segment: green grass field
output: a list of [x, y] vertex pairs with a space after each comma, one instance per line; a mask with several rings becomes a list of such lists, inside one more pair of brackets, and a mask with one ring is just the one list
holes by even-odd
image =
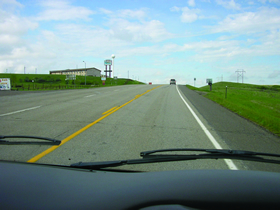
[[[192, 86], [187, 85], [187, 87], [198, 92], [208, 98], [223, 106], [236, 113], [265, 128], [279, 136], [280, 136], [280, 85], [267, 86], [269, 85], [256, 85], [236, 83], [224, 82], [220, 82], [212, 84], [212, 92], [208, 85], [200, 88], [196, 88]], [[227, 95], [226, 92], [226, 85], [227, 87]]]
[[86, 86], [85, 83], [85, 76], [76, 76], [76, 81], [70, 80], [65, 80], [66, 76], [64, 75], [60, 75], [38, 74], [10, 74], [0, 73], [0, 78], [10, 78], [11, 80], [12, 90], [28, 91], [29, 90], [42, 90], [65, 89], [69, 89], [88, 88], [101, 87], [117, 85], [136, 84], [144, 84], [144, 83], [130, 79], [120, 78], [116, 80], [112, 78], [107, 78], [104, 86], [100, 77], [86, 76]]

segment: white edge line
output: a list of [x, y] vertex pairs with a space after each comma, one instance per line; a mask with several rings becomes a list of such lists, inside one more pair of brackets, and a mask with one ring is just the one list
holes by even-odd
[[[220, 145], [208, 130], [195, 113], [189, 105], [185, 100], [178, 89], [177, 84], [176, 86], [177, 92], [178, 92], [181, 98], [185, 104], [196, 120], [202, 129], [205, 133], [216, 149], [223, 149]], [[237, 166], [234, 164], [232, 160], [228, 159], [224, 159], [229, 168], [229, 169], [234, 170], [238, 170]]]
[[93, 94], [93, 95], [84, 96], [87, 97], [91, 97], [96, 95], [97, 94]]
[[41, 107], [42, 106], [35, 106], [37, 107], [33, 107], [25, 109], [12, 112], [4, 114], [1, 114], [0, 117], [3, 116], [11, 115], [14, 114], [26, 111], [34, 109]]

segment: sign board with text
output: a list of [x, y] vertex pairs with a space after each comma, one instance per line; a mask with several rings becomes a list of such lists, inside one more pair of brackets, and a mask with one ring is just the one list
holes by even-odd
[[104, 61], [104, 65], [112, 65], [112, 60], [108, 59]]
[[106, 79], [105, 75], [101, 75], [101, 79], [102, 81], [106, 81]]
[[66, 75], [66, 79], [64, 80], [76, 80], [76, 75], [74, 74], [68, 74], [70, 75]]
[[11, 90], [10, 78], [0, 78], [0, 90]]

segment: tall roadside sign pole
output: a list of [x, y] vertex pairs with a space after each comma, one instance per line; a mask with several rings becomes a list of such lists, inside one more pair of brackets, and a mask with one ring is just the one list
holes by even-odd
[[[108, 59], [107, 58], [104, 62], [105, 68], [105, 70], [104, 70], [106, 78], [107, 78], [107, 72], [109, 72], [109, 78], [111, 78], [111, 72], [112, 72], [111, 68], [112, 64], [112, 60]], [[107, 70], [107, 66], [109, 66], [109, 70]]]
[[112, 76], [112, 78], [114, 78], [115, 72], [114, 61], [115, 55], [113, 54], [111, 55], [113, 62], [111, 63], [113, 63]]

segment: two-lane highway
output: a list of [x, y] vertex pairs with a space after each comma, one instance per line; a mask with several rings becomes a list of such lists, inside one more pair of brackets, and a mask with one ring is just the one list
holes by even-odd
[[[59, 146], [26, 145], [22, 146], [0, 146], [0, 158], [3, 159], [65, 165], [81, 161], [85, 162], [139, 158], [139, 153], [146, 150], [176, 148], [216, 148], [233, 149], [260, 150], [262, 142], [258, 135], [266, 136], [265, 147], [265, 152], [279, 150], [279, 138], [274, 136], [249, 122], [183, 86], [167, 85], [132, 85], [81, 90], [73, 90], [38, 92], [30, 92], [13, 95], [0, 96], [1, 103], [0, 120], [1, 126], [0, 135], [26, 135], [43, 136], [63, 140], [63, 144]], [[279, 167], [248, 163], [241, 161], [226, 162], [222, 160], [197, 160], [193, 161], [127, 166], [123, 168], [139, 170], [174, 170], [198, 168], [203, 169], [250, 169], [279, 171]], [[250, 129], [246, 134], [240, 130]], [[260, 145], [256, 146], [256, 139]]]

